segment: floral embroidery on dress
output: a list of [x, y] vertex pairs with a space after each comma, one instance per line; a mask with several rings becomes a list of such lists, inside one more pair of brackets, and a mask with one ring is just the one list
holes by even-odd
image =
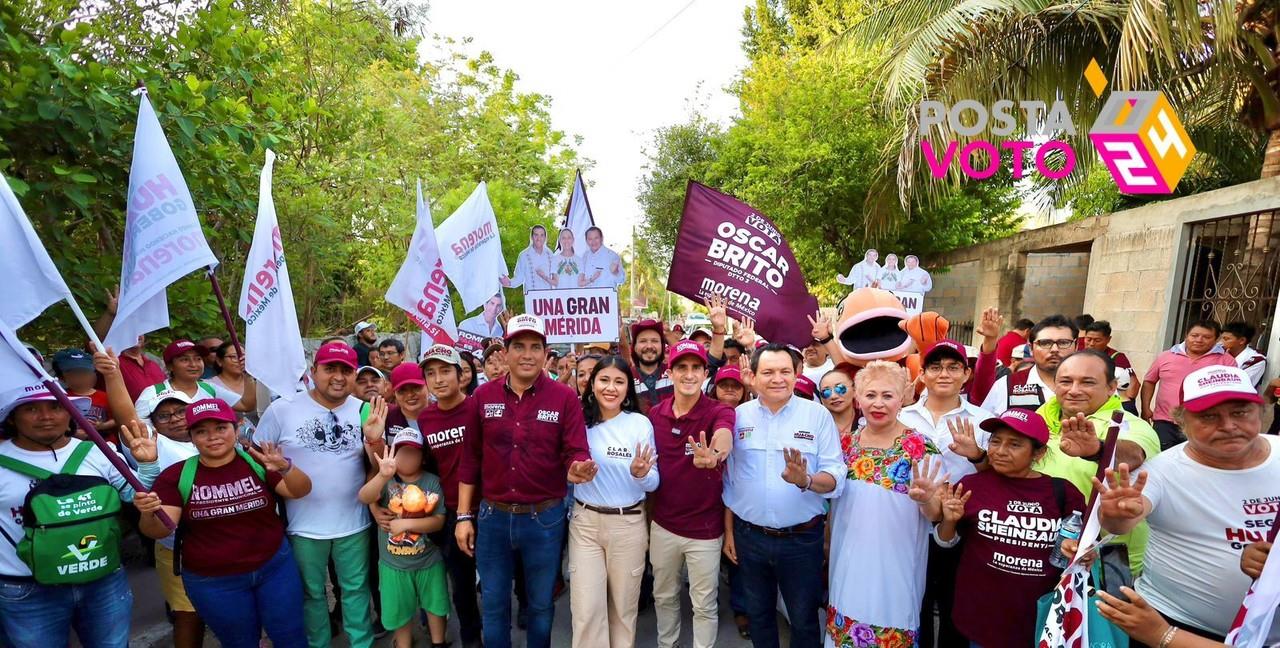
[[865, 448], [860, 445], [860, 430], [841, 438], [842, 453], [848, 469], [847, 478], [879, 486], [898, 493], [907, 494], [911, 478], [911, 465], [929, 454], [940, 454], [939, 450], [928, 438], [912, 429], [895, 439], [893, 446], [887, 449]]
[[884, 627], [858, 622], [840, 613], [834, 606], [827, 605], [827, 631], [836, 646], [842, 648], [914, 648], [917, 643], [917, 631]]
[[568, 258], [564, 258], [562, 257], [557, 267], [557, 274], [572, 275], [576, 275], [580, 273], [580, 269], [578, 268], [577, 259], [572, 257]]

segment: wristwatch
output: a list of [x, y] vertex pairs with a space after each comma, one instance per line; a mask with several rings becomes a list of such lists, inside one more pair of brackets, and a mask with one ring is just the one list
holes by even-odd
[[988, 455], [987, 450], [983, 450], [977, 459], [965, 457], [970, 463], [976, 465], [980, 464], [987, 459]]

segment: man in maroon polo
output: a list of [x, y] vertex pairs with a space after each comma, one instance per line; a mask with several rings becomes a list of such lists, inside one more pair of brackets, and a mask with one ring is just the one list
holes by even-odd
[[[553, 588], [559, 568], [566, 521], [566, 481], [577, 484], [590, 481], [598, 470], [589, 453], [582, 409], [575, 390], [548, 377], [544, 371], [546, 338], [541, 318], [523, 313], [509, 319], [504, 343], [509, 370], [507, 377], [481, 385], [474, 394], [476, 414], [460, 467], [456, 540], [462, 550], [475, 557], [484, 591], [482, 641], [487, 648], [510, 648], [511, 595], [516, 555], [522, 559], [528, 605], [527, 644], [530, 648], [549, 648], [553, 615]], [[481, 483], [481, 502], [474, 508], [476, 484]]]
[[696, 342], [685, 339], [672, 347], [667, 369], [675, 391], [647, 412], [653, 427], [661, 478], [658, 488], [649, 497], [651, 505], [650, 558], [654, 574], [654, 597], [660, 648], [673, 648], [680, 637], [680, 596], [682, 567], [687, 566], [690, 596], [693, 612], [693, 648], [710, 648], [716, 644], [718, 578], [725, 519], [722, 491], [724, 464], [732, 445], [735, 411], [707, 396], [701, 388], [708, 374], [706, 349]]

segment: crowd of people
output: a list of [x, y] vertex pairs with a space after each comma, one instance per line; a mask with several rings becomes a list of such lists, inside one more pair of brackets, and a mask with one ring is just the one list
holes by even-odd
[[[207, 628], [226, 647], [327, 646], [338, 632], [361, 648], [386, 631], [407, 648], [419, 623], [432, 646], [510, 646], [513, 622], [525, 629], [528, 646], [550, 646], [556, 597], [568, 590], [573, 646], [625, 648], [636, 644], [638, 609], [652, 603], [660, 648], [681, 646], [681, 597], [687, 587], [693, 648], [717, 645], [722, 579], [739, 634], [763, 648], [780, 645], [780, 611], [793, 646], [1030, 646], [1039, 637], [1038, 601], [1051, 592], [1078, 545], [1061, 531], [1097, 491], [1101, 524], [1115, 538], [1090, 553], [1102, 615], [1138, 644], [1168, 648], [1221, 645], [1251, 580], [1261, 573], [1280, 500], [1279, 437], [1262, 434], [1264, 357], [1250, 346], [1255, 332], [1246, 324], [1197, 321], [1142, 374], [1111, 343], [1111, 325], [1085, 316], [1018, 320], [1007, 331], [994, 308], [982, 313], [976, 349], [946, 338], [921, 351], [918, 371], [896, 362], [845, 363], [828, 318], [813, 316], [813, 341], [804, 350], [759, 339], [750, 320], [731, 325], [722, 299], [707, 302], [709, 326], [687, 330], [648, 318], [623, 327], [618, 341], [553, 352], [538, 316], [510, 315], [477, 355], [438, 344], [409, 359], [403, 344], [361, 321], [353, 339], [328, 338], [314, 353], [303, 393], [263, 401], [236, 345], [216, 337], [172, 340], [154, 362], [144, 340], [122, 352], [69, 349], [53, 354], [51, 366], [71, 398], [145, 486], [137, 491], [47, 390], [34, 387], [0, 405], [0, 647], [66, 646], [71, 630], [85, 646], [127, 646], [133, 597], [120, 560], [120, 536], [133, 530], [148, 538], [178, 648], [200, 647]], [[1119, 425], [1113, 463], [1098, 480], [1108, 427]], [[1280, 381], [1265, 386], [1273, 403]]]

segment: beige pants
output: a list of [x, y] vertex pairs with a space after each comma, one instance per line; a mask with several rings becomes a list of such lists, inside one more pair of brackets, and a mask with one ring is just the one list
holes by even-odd
[[569, 548], [570, 600], [574, 647], [591, 648], [632, 648], [635, 642], [636, 620], [648, 538], [645, 515], [601, 514], [576, 503], [569, 527]]
[[658, 644], [660, 648], [671, 648], [678, 643], [681, 629], [680, 610], [681, 570], [687, 565], [689, 588], [693, 614], [693, 648], [713, 648], [717, 641], [718, 620], [717, 600], [720, 558], [723, 538], [704, 540], [686, 538], [672, 533], [653, 522], [650, 526], [650, 557], [654, 574], [654, 596], [657, 621]]

